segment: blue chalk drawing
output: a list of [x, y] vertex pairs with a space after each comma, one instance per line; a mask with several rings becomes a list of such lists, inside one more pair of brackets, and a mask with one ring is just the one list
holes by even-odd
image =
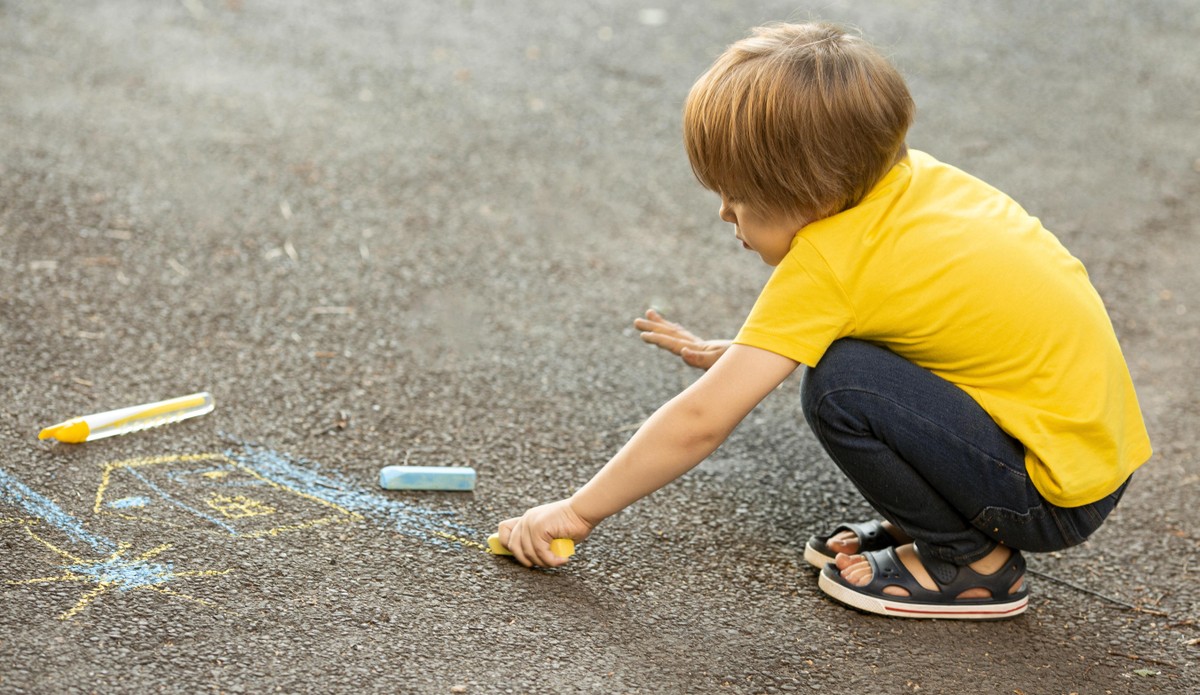
[[111, 501], [106, 505], [112, 508], [121, 509], [143, 508], [152, 502], [149, 498], [142, 496], [133, 496]]
[[479, 537], [479, 531], [447, 519], [455, 512], [431, 510], [365, 490], [336, 472], [322, 472], [320, 464], [296, 459], [269, 449], [243, 444], [240, 450], [231, 449], [224, 452], [225, 456], [254, 471], [264, 478], [371, 518], [382, 520], [399, 534], [420, 539], [435, 546], [460, 548], [465, 544], [461, 538]]
[[173, 563], [159, 563], [136, 560], [130, 561], [116, 556], [99, 562], [68, 565], [63, 567], [70, 573], [88, 578], [100, 585], [108, 585], [121, 592], [160, 585], [171, 581], [175, 575]]
[[[480, 536], [475, 529], [450, 519], [456, 512], [433, 510], [401, 501], [365, 488], [340, 473], [321, 470], [320, 464], [244, 443], [221, 454], [173, 456], [107, 464], [92, 512], [143, 522], [160, 520], [133, 514], [146, 507], [181, 510], [217, 526], [236, 537], [260, 537], [286, 531], [297, 531], [324, 523], [369, 519], [381, 523], [400, 534], [440, 548], [487, 548], [473, 539]], [[143, 590], [213, 608], [214, 602], [179, 592], [165, 585], [178, 580], [229, 574], [232, 569], [177, 571], [173, 562], [157, 559], [173, 546], [164, 543], [134, 556], [131, 544], [118, 542], [89, 531], [82, 522], [0, 467], [0, 505], [13, 507], [26, 518], [0, 520], [18, 526], [34, 544], [51, 550], [58, 558], [56, 575], [3, 581], [10, 586], [68, 582], [88, 586], [75, 605], [58, 616], [62, 620], [70, 619], [106, 595]], [[307, 497], [327, 513], [319, 518], [305, 517], [284, 525], [264, 528], [241, 528], [230, 524], [275, 513], [269, 506], [257, 502], [253, 513], [227, 514], [229, 522], [178, 498], [163, 487], [176, 486], [187, 498], [208, 485], [236, 487], [257, 494], [274, 491]], [[126, 494], [106, 503], [102, 500], [115, 471], [128, 476], [148, 494]], [[238, 496], [220, 496], [206, 501], [220, 512], [247, 512], [255, 500]], [[158, 465], [186, 464], [152, 480], [148, 472]], [[42, 524], [64, 534], [70, 543], [49, 537], [40, 529]], [[201, 459], [211, 463], [198, 468], [193, 464]], [[91, 552], [81, 552], [72, 546], [85, 545]]]
[[[142, 458], [108, 463], [104, 465], [93, 508], [96, 514], [167, 526], [214, 530], [233, 537], [252, 538], [294, 532], [326, 524], [353, 522], [364, 518], [355, 512], [269, 479], [223, 454], [207, 453]], [[147, 508], [120, 509], [104, 501], [110, 494], [119, 500], [142, 495], [153, 501]]]
[[33, 541], [52, 551], [65, 562], [56, 566], [63, 572], [59, 575], [18, 580], [5, 580], [9, 586], [66, 582], [92, 584], [92, 588], [84, 592], [74, 606], [59, 615], [59, 620], [67, 620], [85, 609], [106, 593], [114, 591], [120, 593], [140, 589], [152, 590], [164, 595], [207, 606], [215, 605], [209, 601], [175, 591], [162, 585], [180, 579], [228, 574], [231, 570], [208, 570], [176, 572], [171, 562], [150, 562], [151, 558], [171, 548], [171, 544], [164, 544], [133, 557], [128, 556], [129, 544], [119, 543], [87, 531], [79, 520], [67, 513], [51, 500], [39, 494], [0, 467], [0, 501], [15, 507], [39, 521], [64, 533], [71, 541], [86, 545], [94, 551], [107, 556], [96, 559], [86, 559], [42, 537], [27, 524], [22, 528]]
[[36, 492], [8, 473], [0, 467], [0, 502], [5, 502], [24, 511], [28, 515], [39, 519], [63, 532], [75, 541], [83, 543], [100, 553], [111, 553], [118, 550], [118, 544], [106, 538], [92, 534], [76, 519], [62, 510], [56, 503]]
[[156, 485], [134, 467], [126, 466], [124, 471], [140, 481], [144, 485], [159, 495], [163, 500], [207, 521], [227, 531], [234, 536], [239, 533], [236, 528], [213, 515], [207, 513], [185, 503], [167, 493]]

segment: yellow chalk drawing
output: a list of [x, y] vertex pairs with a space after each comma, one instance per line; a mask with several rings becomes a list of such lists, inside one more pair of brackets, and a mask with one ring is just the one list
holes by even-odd
[[21, 524], [26, 525], [32, 525], [38, 523], [38, 519], [22, 518], [0, 518], [0, 526], [5, 525], [17, 525]]
[[487, 545], [474, 540], [453, 535], [445, 532], [436, 531], [432, 534], [465, 546], [489, 552]]
[[[197, 528], [197, 519], [202, 521], [201, 527], [240, 538], [258, 538], [335, 523], [355, 522], [363, 519], [362, 515], [333, 502], [273, 481], [219, 452], [133, 459], [105, 464], [93, 506], [93, 513], [181, 528]], [[119, 504], [133, 489], [150, 503], [133, 507]]]
[[231, 496], [215, 495], [206, 501], [208, 506], [218, 511], [227, 518], [239, 518], [275, 514], [275, 509], [257, 500], [240, 495]]
[[5, 581], [9, 585], [21, 585], [69, 582], [94, 583], [94, 587], [84, 592], [74, 606], [58, 615], [59, 620], [69, 620], [105, 595], [114, 592], [120, 593], [136, 590], [147, 590], [209, 607], [216, 606], [213, 602], [170, 589], [165, 584], [176, 580], [225, 575], [234, 570], [203, 570], [175, 572], [171, 563], [151, 560], [171, 548], [171, 544], [163, 544], [133, 557], [125, 557], [132, 545], [125, 543], [107, 557], [99, 559], [83, 559], [44, 539], [31, 529], [37, 520], [25, 520], [24, 529], [30, 538], [51, 550], [67, 562], [58, 566], [64, 572], [60, 575]]

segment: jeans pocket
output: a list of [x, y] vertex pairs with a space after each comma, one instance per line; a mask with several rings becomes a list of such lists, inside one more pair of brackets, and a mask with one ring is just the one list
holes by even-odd
[[1047, 505], [1043, 504], [1022, 512], [1000, 507], [987, 507], [972, 520], [972, 525], [998, 542], [1015, 549], [1032, 552], [1054, 552], [1077, 544], [1085, 540], [1075, 532], [1074, 524], [1065, 524]]
[[1082, 543], [1098, 529], [1115, 507], [1125, 490], [1128, 481], [1117, 491], [1091, 504], [1070, 508], [1059, 507], [1044, 501], [1022, 513], [1001, 507], [987, 507], [972, 521], [972, 525], [997, 541], [1013, 548], [1034, 552], [1053, 552]]

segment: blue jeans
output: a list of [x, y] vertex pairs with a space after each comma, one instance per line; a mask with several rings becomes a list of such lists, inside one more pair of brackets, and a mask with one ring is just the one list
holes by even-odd
[[803, 414], [826, 451], [880, 515], [919, 541], [939, 558], [961, 566], [984, 557], [1000, 543], [1018, 550], [1049, 552], [1079, 544], [1095, 531], [1116, 505], [1129, 482], [1102, 500], [1081, 507], [1065, 508], [1048, 503], [1033, 486], [1026, 471], [1023, 444], [1005, 433], [965, 391], [886, 349], [862, 341], [845, 339], [833, 343], [816, 367], [806, 370], [802, 390]]

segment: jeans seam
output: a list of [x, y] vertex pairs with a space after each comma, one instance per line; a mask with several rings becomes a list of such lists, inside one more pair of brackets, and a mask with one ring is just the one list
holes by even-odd
[[[821, 395], [814, 408], [814, 417], [818, 423], [822, 421], [818, 414], [819, 410], [826, 399], [836, 393], [859, 393], [866, 394], [886, 402], [893, 406], [905, 409], [914, 416], [927, 423], [934, 424], [931, 420], [919, 412], [906, 407], [903, 403], [869, 390], [858, 388], [845, 387], [826, 391]], [[947, 434], [994, 463], [1006, 473], [1012, 474], [1015, 479], [1028, 481], [1028, 474], [1025, 470], [1017, 471], [1010, 467], [1003, 461], [977, 447], [974, 443], [961, 437], [955, 432], [939, 427], [943, 431]]]
[[1057, 508], [1053, 505], [1043, 504], [1047, 514], [1053, 520], [1063, 539], [1070, 547], [1082, 542], [1074, 525], [1057, 513]]

